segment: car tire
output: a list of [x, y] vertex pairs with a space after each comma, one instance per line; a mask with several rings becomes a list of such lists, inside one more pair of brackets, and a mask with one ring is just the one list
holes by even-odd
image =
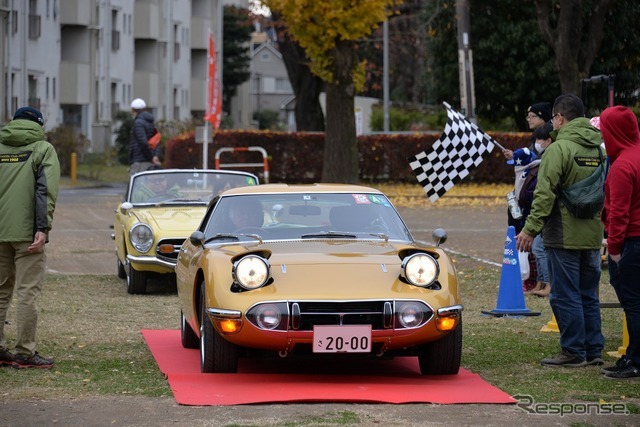
[[201, 373], [236, 373], [238, 362], [238, 350], [237, 346], [227, 341], [218, 334], [205, 311], [206, 307], [206, 292], [204, 284], [202, 284], [200, 294], [200, 341]]
[[129, 266], [129, 273], [127, 276], [127, 292], [130, 294], [146, 294], [147, 277], [147, 273], [135, 270], [130, 264]]
[[458, 373], [461, 361], [462, 347], [462, 319], [460, 319], [456, 328], [440, 340], [420, 346], [418, 358], [421, 374], [426, 375], [454, 375]]
[[181, 326], [181, 343], [184, 348], [193, 349], [199, 348], [199, 339], [187, 321], [181, 309], [181, 318], [180, 322]]
[[118, 278], [123, 279], [127, 278], [127, 276], [125, 268], [123, 264], [117, 256], [117, 274]]

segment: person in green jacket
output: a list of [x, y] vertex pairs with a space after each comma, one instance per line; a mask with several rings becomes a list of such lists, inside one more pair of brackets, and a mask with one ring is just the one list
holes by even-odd
[[[60, 165], [55, 149], [45, 138], [43, 114], [33, 107], [22, 107], [16, 111], [12, 120], [0, 130], [0, 366], [12, 366], [16, 368], [52, 368], [55, 360], [40, 356], [36, 350], [37, 303], [43, 287], [46, 264], [45, 246], [52, 223], [58, 193], [60, 174]], [[9, 351], [4, 330], [6, 317], [14, 292], [16, 296], [16, 332], [15, 355]]]
[[554, 357], [542, 359], [541, 364], [549, 366], [579, 367], [589, 365], [601, 365], [603, 361], [601, 357], [605, 339], [602, 334], [598, 290], [601, 272], [600, 263], [600, 251], [603, 235], [603, 226], [597, 214], [587, 219], [575, 218], [560, 201], [557, 194], [559, 188], [565, 188], [591, 175], [605, 157], [601, 150], [601, 134], [584, 116], [584, 106], [580, 98], [572, 94], [562, 94], [555, 100], [552, 111], [554, 130], [551, 135], [554, 141], [543, 153], [531, 211], [522, 230], [515, 238], [518, 251], [530, 251], [534, 237], [542, 233], [553, 283], [550, 294], [550, 304], [560, 331], [561, 353]]

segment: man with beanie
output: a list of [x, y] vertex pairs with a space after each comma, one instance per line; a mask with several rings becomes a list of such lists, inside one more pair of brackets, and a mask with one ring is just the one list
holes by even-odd
[[[31, 107], [22, 107], [15, 112], [13, 120], [0, 130], [0, 366], [12, 366], [18, 368], [52, 368], [55, 360], [40, 356], [36, 350], [37, 304], [44, 282], [46, 263], [45, 247], [51, 227], [58, 191], [60, 175], [60, 165], [54, 147], [45, 140], [44, 120], [40, 111]], [[9, 351], [4, 330], [6, 317], [14, 292], [16, 296], [16, 333], [15, 354]]]
[[559, 189], [564, 189], [590, 176], [604, 159], [601, 147], [601, 134], [584, 116], [584, 106], [580, 98], [572, 94], [562, 94], [554, 102], [552, 119], [554, 130], [551, 135], [554, 140], [546, 149], [540, 165], [531, 212], [522, 230], [516, 237], [516, 246], [519, 251], [530, 251], [534, 237], [542, 233], [553, 283], [550, 294], [550, 305], [559, 326], [561, 353], [554, 357], [542, 359], [541, 365], [577, 368], [588, 365], [601, 365], [605, 338], [602, 333], [598, 290], [601, 272], [600, 252], [604, 230], [598, 214], [584, 219], [573, 216], [557, 195]]
[[640, 274], [640, 135], [637, 118], [631, 110], [621, 105], [605, 109], [600, 117], [600, 127], [611, 164], [608, 176], [605, 183], [605, 207], [601, 216], [607, 235], [610, 283], [614, 288], [625, 314], [629, 339], [626, 354], [613, 365], [602, 370], [606, 378], [619, 379], [640, 379], [640, 282], [638, 278]]
[[153, 115], [146, 110], [146, 104], [144, 100], [140, 98], [135, 98], [131, 104], [131, 110], [134, 117], [131, 132], [129, 150], [129, 161], [130, 165], [129, 172], [130, 175], [147, 170], [155, 166], [159, 167], [161, 163], [155, 151], [150, 148], [149, 140], [156, 132]]

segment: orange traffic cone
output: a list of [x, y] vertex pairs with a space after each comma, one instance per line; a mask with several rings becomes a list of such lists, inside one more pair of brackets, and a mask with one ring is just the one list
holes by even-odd
[[498, 293], [496, 308], [490, 311], [483, 311], [481, 313], [498, 317], [509, 316], [539, 316], [541, 312], [533, 312], [526, 307], [518, 256], [515, 239], [515, 228], [512, 226], [508, 226], [504, 251], [500, 285]]

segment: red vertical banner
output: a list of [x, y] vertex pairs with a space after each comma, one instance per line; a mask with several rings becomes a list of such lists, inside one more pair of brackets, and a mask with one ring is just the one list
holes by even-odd
[[214, 132], [218, 130], [221, 118], [221, 87], [218, 75], [217, 58], [214, 39], [211, 31], [209, 31], [208, 50], [207, 90], [207, 106], [204, 119], [212, 124]]

